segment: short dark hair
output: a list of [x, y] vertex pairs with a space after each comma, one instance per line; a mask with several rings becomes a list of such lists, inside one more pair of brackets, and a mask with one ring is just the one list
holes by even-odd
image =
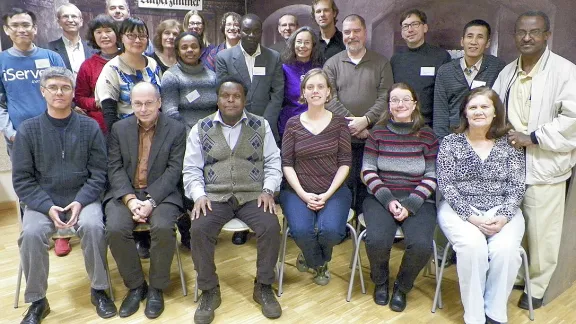
[[427, 14], [422, 11], [418, 9], [412, 9], [405, 11], [401, 14], [400, 19], [400, 25], [402, 25], [402, 22], [406, 19], [412, 15], [414, 15], [418, 17], [423, 24], [427, 24]]
[[490, 39], [491, 37], [491, 28], [489, 24], [485, 21], [481, 19], [476, 19], [469, 22], [464, 26], [463, 33], [463, 37], [465, 36], [468, 28], [475, 26], [485, 27], [487, 30], [487, 38]]
[[26, 14], [30, 16], [34, 25], [36, 25], [37, 21], [36, 15], [31, 11], [25, 9], [19, 8], [15, 7], [17, 8], [12, 8], [11, 11], [10, 11], [3, 15], [2, 20], [3, 18], [3, 23], [6, 27], [8, 24], [8, 20], [14, 16], [17, 15], [22, 14]]
[[[134, 16], [130, 16], [123, 20], [119, 28], [118, 34], [119, 38], [121, 38], [124, 34], [131, 32], [141, 30], [145, 31], [149, 38], [149, 32], [147, 27], [144, 21], [139, 18]], [[120, 39], [119, 41], [121, 44], [121, 52], [125, 51], [124, 45]]]
[[152, 40], [154, 46], [158, 51], [163, 52], [164, 49], [162, 45], [162, 36], [165, 30], [174, 28], [178, 30], [178, 34], [182, 33], [183, 31], [182, 26], [179, 21], [178, 21], [174, 19], [166, 19], [168, 20], [163, 20], [157, 27], [155, 31], [155, 34]]
[[203, 42], [202, 37], [198, 34], [194, 32], [185, 31], [185, 32], [180, 33], [175, 39], [174, 43], [175, 51], [176, 58], [181, 59], [179, 52], [179, 46], [182, 38], [186, 36], [192, 36], [198, 41], [200, 48], [201, 51], [205, 46]]
[[281, 54], [281, 58], [283, 63], [288, 64], [292, 64], [297, 61], [295, 50], [295, 43], [297, 35], [303, 32], [307, 32], [311, 34], [312, 38], [313, 46], [311, 52], [310, 60], [313, 66], [323, 66], [323, 56], [320, 49], [319, 38], [318, 36], [312, 28], [307, 26], [303, 26], [296, 30], [288, 39], [287, 44], [284, 50]]
[[495, 91], [488, 87], [484, 86], [473, 89], [466, 97], [465, 97], [460, 109], [460, 125], [453, 131], [456, 133], [463, 133], [470, 127], [466, 116], [467, 104], [475, 97], [483, 95], [492, 101], [495, 109], [495, 116], [486, 135], [486, 139], [497, 139], [503, 136], [505, 136], [512, 127], [506, 118], [506, 110], [504, 105]]
[[250, 13], [243, 16], [242, 17], [240, 22], [241, 24], [241, 29], [242, 27], [242, 22], [247, 19], [251, 19], [256, 21], [259, 22], [263, 27], [263, 23], [260, 17], [254, 14]]
[[527, 11], [518, 16], [518, 17], [515, 23], [515, 28], [519, 21], [524, 17], [540, 17], [544, 20], [545, 24], [545, 31], [550, 31], [551, 26], [550, 21], [550, 20], [547, 14], [541, 11], [530, 10], [532, 11]]
[[337, 18], [339, 11], [339, 10], [334, 0], [312, 0], [311, 8], [311, 12], [312, 18], [315, 22], [315, 7], [318, 3], [322, 1], [326, 1], [330, 2], [332, 11], [333, 11], [334, 15], [334, 23], [338, 22]]
[[246, 84], [239, 78], [235, 76], [231, 75], [228, 75], [218, 80], [216, 89], [216, 93], [219, 94], [220, 89], [223, 84], [229, 82], [238, 84], [242, 86], [245, 97], [248, 93], [248, 88]]
[[238, 24], [240, 24], [242, 17], [238, 13], [234, 12], [227, 12], [222, 16], [220, 29], [223, 35], [224, 33], [225, 35], [225, 27], [227, 18], [231, 16], [231, 18], [232, 16], [234, 21], [238, 22]]
[[366, 29], [366, 25], [365, 20], [362, 16], [355, 14], [350, 14], [344, 18], [343, 22], [347, 21], [351, 21], [356, 20], [360, 21], [361, 24], [364, 29]]
[[116, 41], [118, 44], [119, 40], [118, 29], [118, 25], [109, 15], [105, 14], [100, 14], [88, 22], [88, 29], [86, 35], [87, 44], [95, 49], [100, 49], [94, 37], [94, 31], [99, 28], [109, 28], [113, 30], [116, 37]]

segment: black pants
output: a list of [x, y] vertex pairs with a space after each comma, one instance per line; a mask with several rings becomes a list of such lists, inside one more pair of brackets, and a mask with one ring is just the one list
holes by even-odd
[[228, 202], [220, 203], [212, 202], [212, 211], [208, 210], [206, 216], [201, 215], [198, 219], [192, 220], [190, 230], [192, 259], [198, 275], [198, 288], [202, 290], [209, 290], [218, 285], [218, 278], [214, 259], [216, 242], [223, 226], [234, 217], [246, 223], [255, 233], [257, 238], [257, 282], [264, 284], [272, 284], [275, 280], [274, 270], [278, 257], [280, 242], [280, 226], [276, 215], [264, 211], [262, 207], [257, 207], [257, 201], [254, 200], [239, 206], [236, 198], [232, 197]]
[[405, 237], [404, 241], [406, 246], [399, 272], [396, 279], [400, 290], [406, 293], [410, 291], [417, 276], [427, 263], [432, 253], [432, 245], [433, 235], [436, 223], [436, 209], [435, 204], [425, 202], [415, 215], [409, 216], [402, 222], [396, 221], [388, 210], [372, 196], [370, 195], [364, 200], [363, 209], [367, 229], [366, 242], [366, 250], [370, 262], [371, 278], [376, 285], [388, 284], [389, 274], [389, 265], [390, 253], [398, 225], [402, 227]]
[[367, 189], [362, 181], [361, 172], [363, 160], [364, 147], [365, 143], [358, 141], [352, 141], [352, 164], [348, 178], [348, 187], [351, 189], [353, 197], [352, 207], [355, 211], [357, 215], [361, 213], [363, 204], [363, 201], [367, 195]]

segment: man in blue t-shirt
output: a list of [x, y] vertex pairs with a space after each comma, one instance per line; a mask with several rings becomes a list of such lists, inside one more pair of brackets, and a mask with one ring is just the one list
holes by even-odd
[[9, 156], [11, 154], [12, 146], [18, 127], [23, 121], [41, 114], [46, 110], [46, 103], [40, 92], [40, 85], [39, 81], [43, 70], [51, 66], [59, 66], [66, 67], [60, 55], [52, 51], [35, 46], [33, 42], [37, 32], [36, 17], [34, 13], [20, 8], [15, 8], [3, 16], [3, 28], [13, 42], [14, 46], [0, 53], [0, 132], [4, 134], [7, 143]]

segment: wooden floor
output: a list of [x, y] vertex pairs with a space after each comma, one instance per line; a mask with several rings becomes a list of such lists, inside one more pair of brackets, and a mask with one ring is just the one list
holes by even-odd
[[[458, 284], [454, 266], [447, 268], [443, 283], [444, 309], [438, 310], [436, 314], [430, 312], [435, 286], [434, 277], [418, 277], [414, 288], [408, 296], [408, 308], [402, 313], [393, 312], [387, 307], [374, 304], [371, 297], [373, 286], [368, 279], [368, 294], [362, 295], [359, 284], [355, 286], [351, 302], [344, 301], [350, 274], [349, 263], [352, 245], [350, 239], [336, 247], [330, 267], [332, 279], [328, 286], [322, 287], [312, 283], [312, 275], [299, 273], [294, 265], [298, 250], [293, 241], [289, 239], [285, 277], [284, 294], [279, 300], [283, 308], [283, 316], [274, 323], [463, 323], [463, 311], [459, 296]], [[58, 258], [50, 251], [50, 271], [48, 297], [52, 311], [43, 323], [67, 324], [72, 323], [145, 323], [149, 321], [143, 314], [143, 306], [136, 314], [126, 319], [115, 318], [103, 320], [97, 316], [89, 298], [89, 287], [78, 238], [72, 240], [73, 250], [69, 256]], [[253, 281], [255, 273], [256, 249], [256, 239], [251, 239], [245, 246], [235, 246], [230, 243], [231, 233], [222, 233], [215, 253], [223, 300], [221, 307], [216, 312], [215, 323], [259, 323], [268, 322], [252, 298]], [[19, 308], [14, 310], [13, 305], [19, 259], [17, 246], [18, 230], [17, 219], [12, 211], [0, 211], [0, 304], [2, 308], [0, 323], [18, 323], [27, 307], [23, 302], [24, 282], [22, 288]], [[165, 294], [165, 312], [154, 322], [171, 323], [191, 323], [197, 305], [193, 301], [193, 267], [189, 251], [181, 248], [189, 295], [184, 297], [181, 291], [176, 259], [172, 265], [172, 284]], [[576, 287], [571, 287], [561, 296], [548, 305], [536, 311], [536, 323], [576, 323]], [[516, 307], [520, 292], [514, 290], [508, 304], [509, 323], [530, 323], [527, 312]], [[113, 258], [108, 254], [117, 307], [126, 292]], [[399, 245], [393, 249], [391, 264], [392, 272], [396, 272], [402, 256], [402, 249]], [[369, 278], [365, 253], [363, 247], [364, 277]], [[149, 263], [144, 261], [146, 270]]]

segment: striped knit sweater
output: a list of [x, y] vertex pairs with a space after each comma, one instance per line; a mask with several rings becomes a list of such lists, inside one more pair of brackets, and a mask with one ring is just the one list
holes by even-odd
[[367, 190], [386, 208], [391, 201], [397, 200], [414, 215], [424, 202], [432, 196], [436, 189], [436, 158], [439, 146], [438, 141], [431, 128], [425, 126], [416, 133], [412, 133], [412, 123], [397, 123], [390, 121], [386, 126], [376, 125], [371, 131], [366, 141], [361, 175], [367, 186]]

